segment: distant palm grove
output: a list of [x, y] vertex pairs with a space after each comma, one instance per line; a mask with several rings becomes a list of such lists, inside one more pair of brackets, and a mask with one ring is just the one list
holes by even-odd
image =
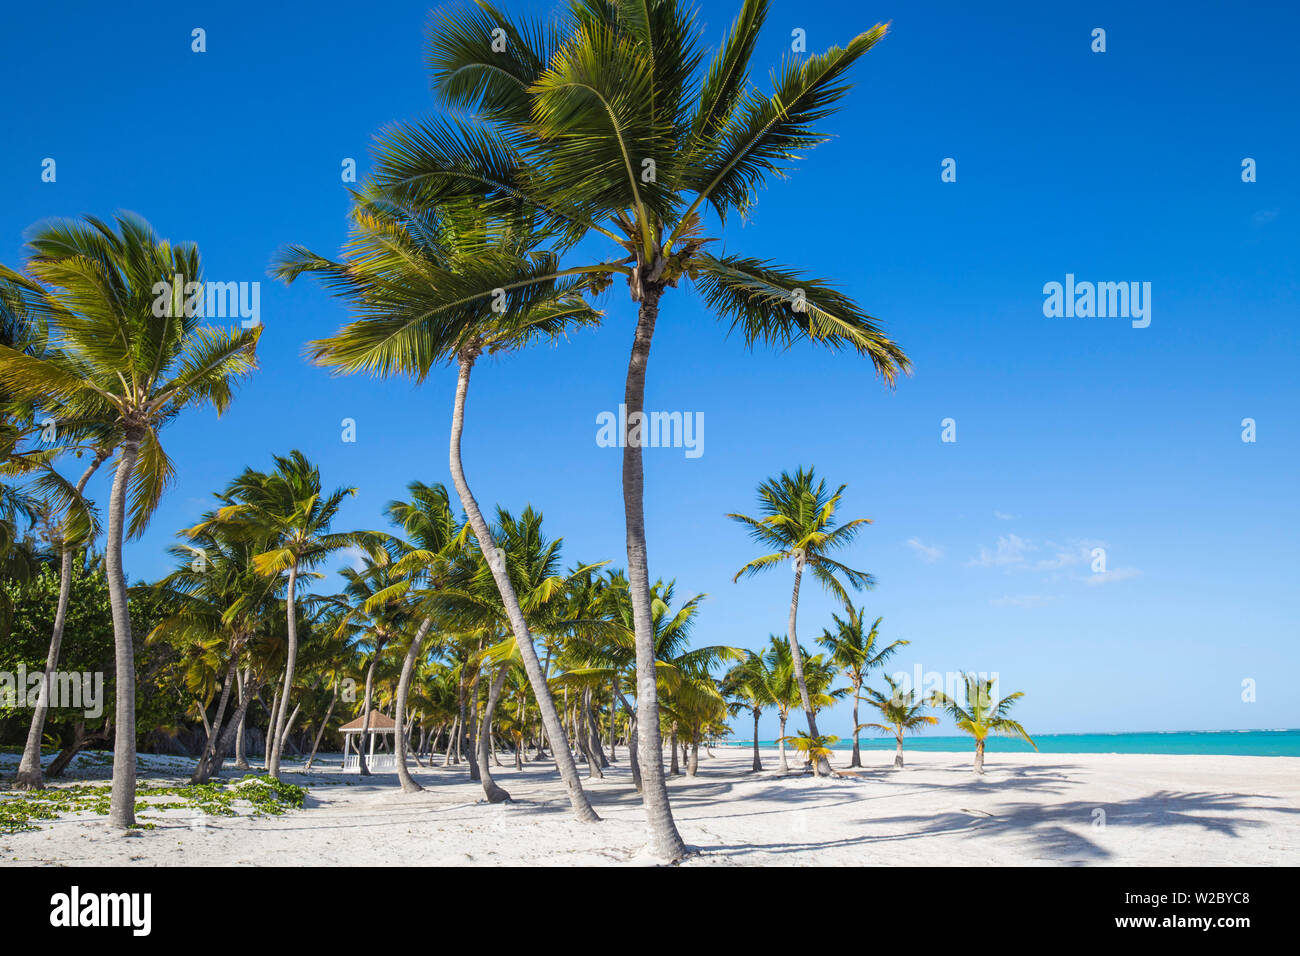
[[[204, 282], [199, 249], [162, 238], [136, 213], [39, 222], [27, 236], [25, 261], [0, 270], [0, 672], [103, 671], [107, 702], [99, 715], [52, 705], [47, 682], [34, 702], [0, 699], [0, 743], [23, 750], [13, 788], [40, 788], [84, 749], [113, 749], [110, 823], [133, 828], [137, 750], [191, 756], [194, 782], [255, 765], [271, 777], [342, 749], [341, 725], [360, 720], [359, 773], [369, 774], [367, 741], [378, 712], [399, 787], [418, 791], [411, 766], [460, 766], [493, 803], [511, 798], [492, 773], [502, 759], [556, 770], [577, 818], [599, 823], [583, 782], [625, 760], [645, 805], [649, 848], [666, 861], [688, 853], [672, 817], [667, 777], [696, 773], [703, 746], [730, 736], [753, 737], [753, 771], [761, 771], [758, 722], [769, 711], [780, 721], [780, 770], [830, 774], [835, 741], [818, 724], [819, 712], [841, 698], [853, 699], [852, 768], [863, 765], [857, 734], [871, 731], [897, 741], [894, 765], [902, 768], [905, 737], [948, 713], [973, 740], [980, 772], [988, 733], [1029, 736], [1007, 713], [1016, 699], [971, 676], [963, 702], [898, 687], [883, 669], [903, 644], [859, 603], [875, 579], [844, 562], [867, 520], [846, 513], [845, 488], [792, 461], [733, 491], [735, 534], [751, 537], [753, 560], [727, 572], [790, 583], [790, 601], [772, 605], [772, 635], [749, 635], [757, 650], [693, 642], [702, 601], [647, 554], [641, 445], [634, 434], [621, 444], [626, 546], [619, 555], [565, 555], [561, 535], [530, 502], [479, 502], [472, 483], [491, 463], [462, 459], [462, 434], [475, 426], [470, 386], [476, 361], [591, 332], [631, 338], [623, 403], [632, 422], [642, 411], [654, 331], [691, 287], [742, 348], [804, 344], [843, 353], [890, 388], [911, 369], [907, 355], [874, 318], [826, 280], [789, 266], [722, 251], [722, 239], [757, 201], [761, 188], [825, 138], [853, 67], [887, 32], [882, 24], [820, 54], [789, 56], [760, 87], [751, 61], [769, 4], [750, 0], [709, 50], [690, 8], [675, 0], [575, 0], [544, 23], [512, 19], [486, 2], [435, 12], [426, 37], [435, 118], [390, 126], [377, 133], [372, 174], [352, 192], [351, 230], [333, 255], [286, 243], [269, 266], [279, 280], [321, 282], [350, 312], [335, 334], [303, 344], [305, 359], [336, 375], [403, 376], [421, 384], [439, 366], [456, 370], [451, 421], [413, 421], [420, 435], [447, 435], [447, 475], [419, 475], [365, 527], [341, 526], [339, 507], [357, 489], [336, 486], [300, 450], [268, 448], [213, 484], [211, 502], [175, 531], [170, 572], [158, 581], [130, 580], [123, 545], [144, 532], [175, 474], [166, 428], [200, 409], [226, 410], [256, 368], [259, 339], [278, 330], [208, 324], [171, 282]], [[800, 591], [813, 583], [843, 607], [808, 638], [797, 629]], [[108, 492], [92, 502], [86, 489], [99, 472]], [[325, 571], [338, 572], [337, 594], [319, 586]]]

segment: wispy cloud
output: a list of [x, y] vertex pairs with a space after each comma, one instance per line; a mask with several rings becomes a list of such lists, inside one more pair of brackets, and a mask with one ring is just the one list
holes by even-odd
[[1037, 550], [1037, 546], [1030, 541], [1013, 534], [998, 537], [996, 547], [993, 551], [985, 547], [981, 547], [978, 555], [967, 563], [971, 566], [991, 568], [996, 567], [1013, 567], [1026, 565], [1028, 552]]
[[1132, 579], [1142, 575], [1141, 570], [1133, 567], [1125, 567], [1101, 572], [1095, 572], [1090, 574], [1087, 579], [1088, 586], [1095, 586]]
[[1015, 520], [1016, 516], [1014, 515], [997, 510], [994, 510], [993, 514], [996, 519], [1006, 521]]
[[914, 537], [909, 539], [906, 543], [915, 553], [928, 563], [934, 563], [941, 559], [944, 553], [942, 546], [931, 546], [925, 544], [917, 538]]

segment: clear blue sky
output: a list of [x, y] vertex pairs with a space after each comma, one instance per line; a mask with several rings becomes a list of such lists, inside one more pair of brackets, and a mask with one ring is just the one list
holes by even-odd
[[[860, 361], [807, 348], [748, 354], [685, 288], [666, 297], [650, 369], [649, 408], [705, 413], [704, 456], [646, 450], [651, 574], [677, 578], [682, 593], [707, 592], [699, 641], [757, 646], [784, 627], [790, 579], [786, 569], [736, 585], [731, 576], [755, 551], [724, 512], [753, 510], [755, 484], [780, 470], [808, 464], [847, 490], [845, 514], [874, 520], [846, 560], [880, 582], [863, 600], [888, 637], [911, 639], [899, 668], [999, 671], [1003, 689], [1027, 692], [1019, 713], [1032, 732], [1297, 727], [1297, 711], [1297, 343], [1298, 186], [1296, 11], [1225, 4], [947, 4], [776, 0], [756, 62], [775, 65], [799, 27], [817, 51], [885, 19], [893, 30], [855, 69], [856, 88], [832, 125], [839, 135], [766, 192], [750, 222], [727, 225], [726, 249], [794, 264], [840, 282], [906, 346], [917, 372], [889, 393]], [[301, 359], [302, 342], [340, 326], [347, 311], [306, 280], [289, 289], [266, 280], [266, 263], [284, 241], [333, 253], [345, 235], [344, 156], [368, 168], [370, 135], [383, 124], [432, 110], [421, 53], [428, 3], [325, 3], [6, 5], [0, 39], [6, 133], [0, 156], [0, 261], [18, 266], [23, 232], [42, 217], [137, 210], [168, 238], [198, 242], [210, 280], [263, 281], [261, 368], [226, 416], [192, 415], [164, 433], [180, 474], [146, 537], [126, 551], [132, 579], [164, 572], [166, 543], [235, 472], [297, 446], [320, 463], [328, 483], [359, 486], [342, 523], [367, 528], [409, 480], [445, 481], [452, 375], [440, 371], [418, 390], [403, 381], [333, 380]], [[540, 508], [571, 559], [624, 561], [619, 451], [596, 446], [596, 416], [619, 402], [635, 310], [623, 290], [613, 292], [605, 326], [560, 347], [481, 366], [471, 395], [465, 460], [481, 501]], [[1069, 273], [1082, 280], [1151, 282], [1152, 321], [1044, 318], [1042, 286]], [[828, 622], [833, 603], [809, 587], [799, 617], [805, 642]], [[700, 17], [713, 44], [739, 4], [706, 2]], [[1104, 545], [1112, 576], [1098, 584], [1080, 555]], [[207, 30], [207, 53], [191, 53], [191, 28]], [[957, 183], [939, 181], [943, 158], [957, 159]], [[940, 442], [940, 421], [957, 420], [957, 443]], [[1241, 182], [1242, 158], [1258, 161], [1258, 182]], [[357, 420], [358, 442], [340, 441], [342, 418]], [[1242, 443], [1240, 421], [1255, 418], [1259, 441]], [[1093, 28], [1107, 30], [1107, 53], [1090, 52]], [[43, 158], [57, 160], [57, 182], [41, 182]], [[1245, 678], [1257, 681], [1257, 703], [1240, 702]], [[847, 706], [824, 723], [847, 734]]]

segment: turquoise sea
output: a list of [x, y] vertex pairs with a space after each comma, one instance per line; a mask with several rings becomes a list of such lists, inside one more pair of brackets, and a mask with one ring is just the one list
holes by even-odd
[[[1300, 757], [1300, 729], [1244, 730], [1085, 734], [1042, 734], [1033, 736], [1040, 752], [1055, 753], [1205, 754], [1210, 755], [1285, 756]], [[916, 735], [906, 738], [904, 750], [951, 752], [973, 751], [973, 740], [966, 736], [936, 736]], [[1028, 744], [1018, 739], [989, 737], [987, 751], [1026, 752], [1033, 750]], [[893, 750], [896, 744], [893, 737], [884, 738], [864, 736], [860, 738], [862, 749]], [[844, 737], [833, 747], [837, 750], [852, 750], [852, 740]], [[726, 742], [730, 746], [752, 746], [752, 740]], [[760, 747], [775, 748], [777, 742], [760, 740]]]

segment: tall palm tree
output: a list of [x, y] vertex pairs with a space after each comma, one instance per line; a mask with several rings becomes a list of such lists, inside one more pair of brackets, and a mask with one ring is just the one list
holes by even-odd
[[[616, 244], [625, 255], [615, 261], [583, 264], [610, 281], [621, 277], [638, 309], [623, 397], [628, 414], [623, 456], [623, 484], [629, 579], [633, 592], [638, 650], [638, 727], [644, 753], [660, 750], [650, 613], [650, 584], [644, 524], [641, 431], [647, 366], [662, 297], [688, 277], [714, 313], [739, 331], [746, 345], [761, 342], [785, 346], [799, 338], [864, 355], [889, 384], [909, 366], [907, 358], [862, 309], [826, 282], [791, 268], [751, 257], [713, 252], [705, 231], [751, 209], [766, 178], [784, 176], [801, 156], [828, 136], [818, 128], [849, 88], [845, 74], [886, 32], [882, 24], [820, 55], [789, 59], [775, 71], [771, 93], [759, 91], [749, 80], [750, 61], [769, 7], [768, 0], [744, 0], [736, 21], [706, 66], [693, 10], [678, 0], [574, 0], [555, 22], [518, 21], [480, 0], [476, 8], [444, 13], [432, 22], [428, 35], [433, 87], [446, 118], [392, 127], [380, 135], [377, 180], [390, 193], [434, 202], [471, 197], [485, 209], [527, 209], [558, 235], [556, 248], [572, 251], [580, 239], [591, 234]], [[676, 860], [687, 852], [672, 820], [663, 774], [648, 761], [644, 794], [655, 853]]]
[[889, 694], [885, 695], [873, 688], [866, 688], [866, 697], [857, 699], [864, 700], [881, 714], [882, 722], [857, 724], [857, 711], [855, 699], [855, 737], [864, 728], [876, 729], [884, 733], [893, 732], [896, 738], [896, 750], [893, 769], [902, 769], [904, 765], [903, 746], [905, 733], [914, 732], [925, 726], [935, 725], [939, 722], [937, 717], [921, 713], [927, 705], [925, 701], [919, 700], [915, 688], [904, 692], [892, 677], [885, 673], [884, 678], [889, 688]]
[[942, 708], [953, 718], [958, 729], [971, 735], [975, 741], [974, 773], [982, 775], [986, 740], [990, 733], [1021, 738], [1037, 750], [1036, 745], [1021, 724], [1007, 716], [1016, 701], [1024, 696], [1022, 692], [1015, 692], [1000, 700], [993, 696], [994, 679], [983, 679], [973, 673], [964, 674], [965, 707], [960, 706], [955, 700], [940, 691], [935, 691], [930, 698], [931, 706]]
[[490, 530], [466, 479], [461, 452], [468, 389], [474, 364], [482, 354], [508, 353], [541, 341], [554, 341], [575, 326], [594, 323], [598, 316], [579, 294], [591, 284], [584, 269], [558, 275], [555, 254], [538, 250], [526, 218], [490, 219], [467, 203], [439, 207], [403, 205], [368, 193], [357, 196], [352, 213], [352, 237], [339, 263], [295, 246], [280, 254], [272, 271], [289, 282], [305, 272], [319, 275], [331, 290], [351, 301], [362, 317], [328, 338], [310, 343], [312, 360], [340, 373], [401, 374], [422, 382], [436, 364], [455, 362], [458, 372], [448, 457], [454, 484], [471, 529], [488, 562], [539, 706], [574, 813], [587, 822], [599, 820], [584, 792], [522, 610]]
[[[863, 609], [855, 609], [851, 604], [847, 606], [847, 619], [832, 614], [836, 630], [825, 629], [817, 641], [830, 655], [830, 660], [849, 680], [854, 698], [852, 718], [855, 728], [859, 722], [858, 706], [864, 683], [871, 670], [883, 666], [899, 648], [911, 643], [907, 640], [896, 640], [886, 646], [878, 647], [879, 628], [883, 618], [878, 617], [868, 630], [864, 626]], [[850, 767], [861, 767], [859, 736], [855, 729]]]
[[253, 568], [267, 579], [286, 575], [285, 588], [287, 655], [281, 701], [272, 731], [268, 775], [278, 780], [283, 739], [287, 725], [298, 650], [297, 605], [299, 578], [344, 548], [369, 547], [374, 537], [364, 532], [331, 532], [331, 527], [343, 502], [356, 493], [355, 487], [339, 488], [325, 494], [319, 470], [297, 449], [284, 456], [273, 456], [275, 467], [269, 474], [247, 467], [222, 493], [227, 503], [189, 532], [198, 535], [210, 528], [222, 526], [235, 535], [243, 534], [265, 542], [265, 549], [253, 557]]
[[[121, 435], [109, 503], [105, 554], [115, 639], [115, 745], [109, 823], [122, 829], [134, 825], [135, 763], [135, 683], [133, 645], [122, 559], [123, 537], [141, 535], [174, 472], [159, 439], [160, 428], [186, 409], [210, 405], [222, 413], [232, 400], [235, 384], [255, 368], [255, 348], [261, 330], [202, 326], [184, 286], [175, 285], [176, 275], [202, 289], [202, 267], [196, 246], [162, 241], [142, 218], [120, 212], [113, 225], [92, 217], [40, 225], [28, 241], [27, 273], [44, 287], [53, 306], [50, 333], [52, 353], [40, 358], [0, 345], [0, 384], [19, 396], [54, 408], [57, 418], [75, 420], [110, 415]], [[128, 485], [134, 493], [128, 510]]]
[[[852, 587], [860, 589], [873, 587], [872, 575], [851, 569], [829, 556], [851, 543], [862, 526], [870, 523], [868, 519], [854, 519], [838, 526], [835, 513], [846, 486], [842, 485], [831, 494], [824, 479], [818, 481], [812, 468], [800, 468], [793, 474], [786, 472], [759, 485], [758, 494], [762, 517], [755, 518], [740, 514], [728, 514], [730, 518], [745, 525], [755, 542], [774, 551], [746, 563], [736, 574], [734, 580], [778, 567], [788, 560], [795, 569], [787, 632], [795, 678], [799, 689], [811, 736], [818, 737], [815, 713], [807, 687], [803, 658], [797, 638], [797, 617], [802, 576], [805, 569], [844, 605], [851, 603], [841, 577]], [[816, 768], [819, 773], [829, 773], [829, 763], [822, 758]]]

